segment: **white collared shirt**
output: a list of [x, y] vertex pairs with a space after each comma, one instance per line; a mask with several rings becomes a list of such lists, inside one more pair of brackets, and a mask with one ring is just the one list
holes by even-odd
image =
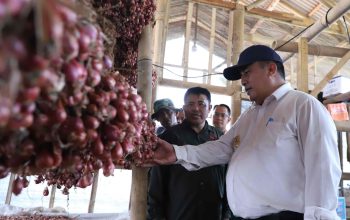
[[304, 213], [304, 219], [338, 219], [336, 212], [338, 188], [341, 175], [340, 162], [337, 144], [336, 128], [328, 112], [318, 100], [307, 94], [293, 90], [289, 84], [284, 84], [279, 88], [260, 105], [254, 105], [240, 116], [231, 129], [216, 142], [208, 142], [198, 146], [174, 146], [178, 162], [188, 169], [192, 170], [216, 164], [229, 163], [226, 181], [228, 201], [231, 209], [235, 215], [245, 218], [254, 218], [286, 210]]

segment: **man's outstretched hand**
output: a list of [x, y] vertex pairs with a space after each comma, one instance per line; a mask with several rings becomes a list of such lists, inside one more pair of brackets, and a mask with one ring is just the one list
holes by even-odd
[[143, 161], [138, 161], [137, 164], [138, 166], [147, 167], [158, 165], [166, 165], [175, 163], [177, 159], [175, 153], [175, 151], [173, 145], [159, 138], [158, 137], [158, 141], [154, 149], [154, 150], [149, 158], [144, 158]]

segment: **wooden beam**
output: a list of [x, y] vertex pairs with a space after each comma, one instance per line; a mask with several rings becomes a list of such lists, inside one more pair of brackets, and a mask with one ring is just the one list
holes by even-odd
[[[340, 58], [344, 56], [350, 49], [346, 48], [339, 47], [325, 46], [321, 45], [309, 44], [308, 47], [308, 54], [310, 55], [323, 56], [336, 57]], [[272, 47], [276, 49], [274, 50], [286, 52], [297, 53], [298, 51], [298, 43], [294, 42], [290, 42], [286, 43], [288, 41], [275, 41], [272, 43]]]
[[296, 22], [303, 23], [307, 23], [304, 21], [306, 20], [295, 16], [294, 14], [285, 12], [277, 11], [270, 11], [259, 8], [254, 8], [249, 11], [247, 11], [247, 15], [259, 15], [263, 17], [277, 20], [282, 21], [286, 21], [293, 22], [298, 23]]
[[337, 95], [329, 97], [326, 98], [323, 102], [323, 104], [328, 104], [340, 102], [346, 102], [350, 101], [350, 92], [346, 92], [348, 93], [344, 93]]
[[246, 10], [248, 11], [252, 9], [252, 8], [256, 8], [257, 7], [265, 1], [267, 0], [256, 0], [256, 1], [246, 6]]
[[350, 173], [346, 173], [344, 172], [343, 171], [341, 179], [344, 180], [350, 180]]
[[13, 183], [16, 177], [16, 174], [12, 173], [11, 172], [8, 186], [6, 197], [5, 202], [6, 205], [10, 205], [11, 203], [12, 191]]
[[[184, 70], [184, 80], [187, 81], [188, 71], [189, 53], [189, 45], [191, 33], [191, 27], [192, 21], [193, 7], [194, 3], [193, 2], [189, 2], [188, 4], [186, 21], [186, 25], [185, 38], [183, 56], [182, 63]], [[198, 8], [198, 5], [197, 6]]]
[[[138, 72], [137, 81], [137, 91], [140, 95], [145, 103], [147, 107], [147, 112], [151, 112], [152, 100], [152, 24], [148, 24], [142, 31], [139, 43], [138, 44], [138, 53], [137, 68]], [[140, 167], [132, 166], [132, 179], [130, 201], [130, 220], [135, 220], [146, 219], [147, 207], [147, 201], [148, 169]]]
[[298, 57], [298, 65], [297, 82], [297, 86], [298, 90], [302, 91], [307, 93], [308, 91], [308, 41], [307, 39], [302, 37], [299, 41], [298, 52], [299, 50]]
[[348, 132], [350, 132], [350, 121], [334, 121], [335, 125], [336, 125], [337, 131]]
[[[166, 40], [166, 35], [165, 33], [167, 29], [168, 25], [166, 25], [169, 14], [167, 9], [168, 7], [168, 0], [164, 0], [160, 1], [157, 1], [157, 8], [155, 14], [155, 25], [153, 29], [153, 49], [154, 53], [153, 54], [153, 58], [152, 58], [154, 63], [161, 66], [163, 65], [164, 57], [163, 49], [164, 47], [164, 43]], [[162, 71], [161, 68], [158, 72], [161, 78], [162, 76]]]
[[55, 184], [51, 186], [50, 198], [49, 203], [49, 208], [53, 208], [54, 207], [55, 197], [57, 186], [56, 184]]
[[231, 66], [232, 62], [232, 53], [233, 29], [233, 23], [234, 15], [233, 11], [230, 11], [229, 14], [229, 21], [228, 34], [226, 50], [226, 62], [227, 66]]
[[[250, 34], [254, 34], [261, 24], [262, 24], [263, 20], [261, 19], [259, 19], [255, 24], [250, 31]], [[266, 10], [269, 11], [271, 11], [276, 7], [280, 0], [272, 0], [272, 1], [268, 6]]]
[[99, 172], [100, 171], [96, 171], [95, 173], [94, 171], [93, 181], [91, 191], [89, 202], [88, 213], [94, 213], [94, 209], [96, 198], [98, 186]]
[[[173, 87], [180, 88], [185, 88], [185, 89], [193, 87], [198, 86], [198, 83], [181, 81], [179, 80], [165, 79], [165, 78], [159, 81], [159, 83], [160, 85]], [[201, 85], [201, 86], [205, 88], [214, 93], [226, 95], [230, 95], [229, 96], [233, 94], [232, 88], [228, 88], [224, 87], [211, 85], [207, 84]]]
[[[203, 69], [199, 68], [188, 67], [188, 70], [192, 70], [197, 71], [208, 73], [208, 70], [207, 69]], [[178, 68], [182, 68], [183, 70], [183, 66], [174, 64], [165, 63], [164, 65], [166, 68], [166, 66]], [[181, 77], [183, 76], [178, 76]]]
[[[233, 45], [235, 45], [233, 49], [232, 63], [237, 63], [239, 56], [243, 49], [244, 43], [244, 28], [245, 10], [243, 6], [244, 5], [237, 5], [235, 12], [234, 10], [233, 28], [234, 26], [233, 33]], [[231, 119], [232, 117], [231, 123], [234, 123], [240, 115], [241, 113], [241, 89], [240, 80], [236, 81], [233, 81], [232, 84], [231, 88], [233, 89], [234, 93], [232, 96], [231, 101]]]
[[[208, 77], [207, 84], [211, 84], [211, 78], [213, 61], [213, 57], [215, 42], [216, 18], [216, 8], [212, 8], [212, 12], [211, 27], [210, 37], [209, 50], [208, 70]], [[205, 77], [202, 78], [205, 79]]]
[[203, 4], [215, 7], [223, 8], [231, 10], [235, 10], [237, 4], [234, 2], [230, 1], [214, 0], [192, 0], [192, 2], [199, 3], [199, 4]]
[[311, 95], [312, 95], [316, 97], [317, 95], [324, 87], [328, 82], [330, 80], [334, 77], [343, 66], [347, 63], [350, 58], [350, 51], [346, 53], [342, 59], [334, 66], [330, 72], [326, 74], [326, 75], [315, 87], [311, 93]]

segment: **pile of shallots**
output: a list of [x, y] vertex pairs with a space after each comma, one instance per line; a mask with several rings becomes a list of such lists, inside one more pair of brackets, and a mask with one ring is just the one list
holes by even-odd
[[[23, 188], [28, 186], [27, 176], [37, 175], [36, 183], [46, 181], [48, 185], [56, 184], [66, 195], [71, 187], [85, 187], [92, 184], [93, 173], [102, 168], [104, 176], [112, 176], [115, 166], [129, 166], [133, 157], [143, 158], [152, 155], [152, 147], [156, 141], [153, 124], [149, 121], [147, 109], [141, 98], [119, 73], [111, 71], [112, 61], [104, 53], [104, 35], [98, 26], [79, 16], [74, 9], [75, 5], [53, 0], [5, 0], [0, 2], [0, 22], [1, 26], [0, 55], [0, 178], [4, 178], [11, 172], [18, 174], [13, 184], [13, 193], [17, 195]], [[48, 195], [48, 190], [44, 189], [44, 195]]]

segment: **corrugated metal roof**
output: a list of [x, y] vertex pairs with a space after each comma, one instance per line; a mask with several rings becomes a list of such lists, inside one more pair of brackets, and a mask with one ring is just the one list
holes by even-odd
[[[246, 36], [254, 36], [259, 38], [260, 42], [246, 42], [247, 44], [258, 43], [265, 43], [260, 41], [266, 40], [266, 45], [273, 40], [288, 40], [305, 29], [307, 25], [293, 25], [286, 22], [279, 22], [275, 19], [264, 19], [257, 28], [255, 32], [251, 35], [250, 32], [260, 18], [256, 16], [252, 16], [246, 13], [245, 20], [245, 32]], [[283, 12], [289, 15], [293, 15], [299, 19], [308, 19], [312, 22], [316, 22], [320, 19], [325, 17], [328, 9], [336, 4], [336, 0], [280, 0], [271, 12]], [[189, 0], [170, 0], [170, 14], [169, 18], [174, 22], [169, 25], [168, 38], [174, 38], [179, 36], [183, 36], [186, 28], [186, 18]], [[330, 29], [324, 31], [313, 40], [312, 44], [331, 46], [341, 45], [349, 48], [348, 38], [342, 18], [338, 23], [332, 25]], [[216, 18], [216, 31], [215, 54], [225, 59], [226, 55], [226, 40], [228, 37], [229, 15], [229, 9], [222, 8], [218, 8]], [[212, 8], [214, 6], [199, 3], [198, 12], [197, 43], [204, 47], [209, 48]], [[319, 72], [316, 78], [326, 74], [322, 69], [329, 70], [329, 66], [334, 66], [334, 59], [324, 59], [319, 63], [317, 68]], [[266, 10], [273, 0], [266, 0], [256, 7]], [[241, 0], [239, 2], [246, 6], [251, 4], [257, 0]], [[195, 24], [193, 21], [191, 29], [191, 41], [194, 35]], [[350, 13], [346, 13], [347, 25], [350, 25]], [[350, 77], [350, 68], [347, 66], [345, 73]], [[195, 20], [195, 12], [197, 3], [195, 3], [192, 20]], [[309, 18], [308, 14], [316, 8], [319, 7]], [[291, 65], [286, 65], [288, 72]], [[341, 30], [343, 27], [343, 33]]]

